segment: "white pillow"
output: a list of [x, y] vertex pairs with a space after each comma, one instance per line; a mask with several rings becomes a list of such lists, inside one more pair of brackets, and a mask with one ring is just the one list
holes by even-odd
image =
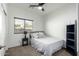
[[35, 38], [44, 38], [45, 36], [43, 32], [35, 32], [37, 33], [32, 33], [31, 35], [33, 40], [34, 37]]
[[39, 32], [39, 38], [44, 38], [45, 36], [43, 32]]
[[38, 33], [32, 33], [32, 38], [39, 38]]

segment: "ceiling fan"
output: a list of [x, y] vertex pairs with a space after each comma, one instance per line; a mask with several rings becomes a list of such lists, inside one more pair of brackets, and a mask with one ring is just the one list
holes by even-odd
[[46, 3], [39, 3], [36, 5], [32, 5], [28, 6], [33, 8], [36, 7], [41, 10], [44, 11], [46, 10], [43, 8], [43, 5]]

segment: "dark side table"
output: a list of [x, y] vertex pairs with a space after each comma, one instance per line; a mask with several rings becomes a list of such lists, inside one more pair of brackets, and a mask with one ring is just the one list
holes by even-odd
[[28, 38], [23, 38], [22, 41], [22, 46], [27, 46], [28, 44]]

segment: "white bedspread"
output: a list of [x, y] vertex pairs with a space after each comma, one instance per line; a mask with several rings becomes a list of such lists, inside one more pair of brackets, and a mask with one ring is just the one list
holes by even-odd
[[58, 39], [54, 38], [46, 37], [44, 38], [32, 39], [31, 38], [31, 43], [32, 47], [33, 47], [39, 51], [44, 53], [45, 54], [43, 55], [50, 56], [55, 52], [62, 48], [63, 44], [63, 40]]

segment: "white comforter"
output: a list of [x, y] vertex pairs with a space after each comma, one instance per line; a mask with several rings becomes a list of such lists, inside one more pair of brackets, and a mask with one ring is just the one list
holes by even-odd
[[31, 43], [32, 47], [33, 47], [39, 51], [44, 53], [44, 55], [49, 56], [50, 56], [55, 52], [62, 48], [63, 44], [63, 40], [58, 39], [54, 38], [44, 37], [46, 38], [41, 38], [35, 39], [35, 38], [31, 40]]

